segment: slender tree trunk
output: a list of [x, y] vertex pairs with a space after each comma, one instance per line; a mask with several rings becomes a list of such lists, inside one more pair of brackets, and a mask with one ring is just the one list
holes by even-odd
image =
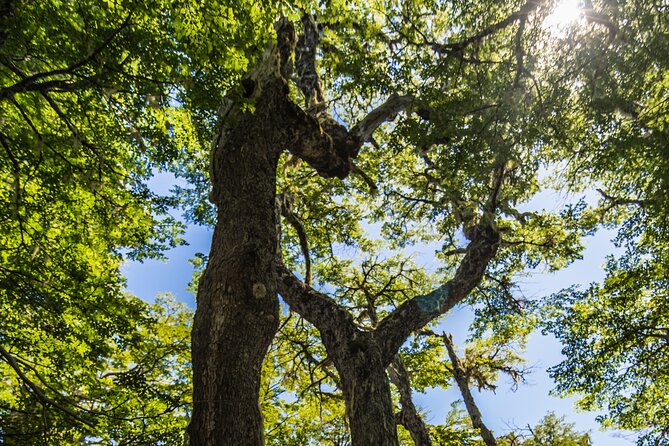
[[396, 354], [388, 371], [391, 381], [398, 390], [401, 409], [398, 422], [408, 430], [414, 442], [415, 446], [432, 446], [432, 442], [426, 425], [413, 402], [411, 385], [408, 372], [399, 354]]
[[458, 357], [453, 344], [451, 336], [444, 333], [442, 337], [445, 346], [446, 346], [453, 370], [453, 375], [462, 395], [473, 426], [480, 431], [482, 438], [487, 446], [499, 446], [493, 434], [482, 420], [482, 416], [474, 400], [469, 387], [467, 375]]

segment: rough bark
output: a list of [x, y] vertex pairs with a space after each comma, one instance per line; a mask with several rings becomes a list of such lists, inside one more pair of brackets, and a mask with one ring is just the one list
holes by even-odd
[[360, 342], [358, 346], [359, 352], [346, 347], [346, 354], [334, 360], [335, 365], [340, 375], [351, 434], [352, 446], [374, 445], [385, 446], [399, 446], [395, 422], [389, 384], [378, 352], [372, 353], [374, 346], [372, 342]]
[[208, 264], [199, 284], [196, 311], [192, 333], [193, 390], [193, 413], [189, 430], [191, 446], [258, 446], [264, 444], [262, 418], [258, 402], [261, 366], [269, 345], [278, 327], [279, 315], [275, 270], [275, 263], [278, 240], [275, 199], [277, 163], [282, 149], [291, 139], [285, 130], [294, 114], [287, 97], [287, 86], [282, 74], [282, 62], [290, 49], [291, 29], [284, 29], [275, 48], [268, 52], [257, 70], [249, 76], [256, 84], [252, 95], [256, 101], [255, 113], [243, 113], [231, 102], [226, 105], [221, 133], [213, 149], [211, 165], [213, 191], [212, 198], [218, 208], [218, 219], [215, 229]]
[[280, 152], [270, 133], [274, 115], [261, 112], [269, 98], [262, 98], [255, 115], [245, 118], [215, 159], [218, 182], [218, 220], [215, 230], [208, 265], [199, 284], [196, 312], [192, 334], [194, 409], [190, 430], [191, 445], [263, 445], [262, 424], [258, 401], [261, 364], [278, 325], [278, 303], [273, 269], [277, 240], [275, 209], [275, 172]]
[[[292, 25], [284, 21], [278, 27], [277, 42], [266, 51], [261, 62], [241, 80], [245, 96], [254, 100], [255, 112], [243, 112], [233, 97], [227, 98], [221, 110], [221, 127], [213, 148], [211, 162], [212, 200], [218, 207], [218, 217], [208, 264], [199, 284], [197, 306], [192, 335], [193, 391], [193, 414], [189, 430], [191, 446], [263, 445], [262, 417], [258, 403], [261, 365], [278, 325], [277, 288], [292, 307], [319, 329], [325, 346], [340, 375], [354, 446], [396, 446], [398, 442], [386, 369], [409, 333], [443, 313], [468, 294], [479, 282], [487, 264], [496, 252], [498, 237], [493, 223], [483, 218], [475, 229], [462, 264], [452, 280], [429, 295], [415, 298], [388, 317], [372, 333], [359, 330], [348, 312], [329, 298], [308, 287], [277, 262], [278, 229], [276, 198], [276, 167], [281, 151], [286, 149], [306, 162], [323, 177], [346, 177], [353, 167], [352, 161], [377, 127], [413, 103], [413, 98], [393, 95], [350, 130], [322, 113], [305, 112], [289, 99], [288, 79], [292, 77], [291, 62], [296, 40]], [[324, 98], [317, 79], [312, 78], [302, 86], [309, 103], [316, 105]], [[300, 63], [308, 74], [316, 69], [308, 59], [316, 56], [311, 47], [300, 53]], [[303, 23], [306, 29], [314, 23], [308, 20]]]
[[398, 391], [400, 395], [399, 401], [401, 406], [401, 410], [397, 418], [398, 423], [405, 427], [409, 432], [414, 442], [415, 446], [431, 446], [432, 444], [428, 429], [413, 402], [409, 375], [399, 354], [394, 357], [388, 371], [391, 381]]
[[493, 434], [484, 423], [480, 412], [474, 400], [470, 390], [467, 375], [458, 357], [453, 344], [451, 336], [443, 334], [442, 338], [447, 350], [452, 365], [453, 375], [463, 397], [467, 411], [474, 427], [479, 430], [482, 438], [487, 446], [498, 446], [495, 438]]

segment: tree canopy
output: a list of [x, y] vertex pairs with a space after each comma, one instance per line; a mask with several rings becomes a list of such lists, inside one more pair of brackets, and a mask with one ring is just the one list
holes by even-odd
[[[558, 1], [290, 1], [261, 4], [245, 0], [212, 2], [4, 0], [0, 3], [0, 197], [4, 210], [0, 219], [0, 371], [0, 436], [6, 444], [166, 444], [354, 444], [589, 444], [589, 438], [550, 413], [529, 435], [493, 433], [483, 423], [469, 388], [493, 389], [500, 373], [521, 382], [525, 372], [521, 355], [527, 335], [539, 328], [563, 344], [564, 361], [551, 367], [557, 394], [578, 396], [581, 409], [603, 410], [602, 425], [640, 431], [639, 444], [669, 444], [668, 356], [669, 167], [668, 8], [665, 2], [591, 0], [579, 2], [571, 22], [560, 22]], [[197, 257], [193, 290], [199, 294], [190, 355], [191, 311], [165, 297], [151, 305], [123, 292], [122, 262], [159, 257], [181, 242], [185, 223], [215, 226], [211, 253]], [[534, 299], [523, 297], [521, 279], [539, 270], [558, 271], [581, 257], [585, 238], [601, 228], [615, 229], [618, 254], [607, 258], [605, 280]], [[455, 409], [445, 422], [429, 426], [412, 400], [412, 392], [455, 384], [461, 390], [467, 415]], [[476, 312], [467, 346], [460, 353], [440, 321], [453, 307], [466, 305]], [[151, 190], [150, 178], [158, 172], [170, 172], [182, 181], [164, 197]], [[549, 189], [571, 197], [563, 207], [535, 205]], [[415, 246], [432, 251], [434, 256], [411, 257]]]

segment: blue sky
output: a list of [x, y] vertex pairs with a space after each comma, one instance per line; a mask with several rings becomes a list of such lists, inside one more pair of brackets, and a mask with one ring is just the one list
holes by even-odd
[[[521, 384], [515, 392], [511, 391], [511, 382], [502, 377], [496, 392], [473, 393], [481, 410], [484, 420], [497, 436], [503, 434], [514, 428], [521, 428], [536, 424], [548, 411], [553, 411], [559, 416], [565, 415], [567, 421], [575, 423], [579, 431], [590, 431], [595, 446], [628, 446], [636, 443], [630, 432], [599, 431], [599, 425], [595, 422], [596, 413], [576, 412], [573, 405], [575, 398], [564, 399], [550, 396], [549, 392], [554, 386], [545, 369], [561, 361], [561, 347], [556, 340], [534, 332], [528, 343], [526, 353], [527, 365], [533, 368], [526, 384]], [[175, 248], [166, 253], [168, 258], [166, 262], [150, 260], [143, 263], [134, 262], [125, 264], [122, 270], [127, 279], [127, 290], [150, 302], [159, 292], [170, 292], [193, 308], [196, 300], [186, 289], [193, 270], [189, 261], [197, 251], [208, 255], [212, 231], [205, 227], [190, 226], [184, 236], [189, 245]], [[537, 274], [523, 280], [520, 284], [523, 294], [529, 297], [545, 296], [571, 284], [586, 284], [603, 278], [602, 267], [605, 257], [612, 252], [611, 238], [614, 232], [601, 231], [595, 236], [587, 239], [583, 259], [556, 273], [550, 274]], [[442, 421], [450, 408], [451, 402], [462, 397], [454, 386], [447, 390], [435, 390], [415, 395], [415, 402], [428, 413], [428, 420], [435, 423]], [[441, 325], [447, 331], [453, 334], [456, 345], [463, 345], [472, 314], [466, 309], [458, 309], [447, 316]], [[548, 192], [540, 195], [528, 206], [535, 209], [544, 208], [555, 210], [563, 205], [569, 198]], [[169, 177], [159, 175], [153, 185], [157, 192], [166, 192], [171, 183]], [[432, 258], [435, 250], [428, 246], [413, 250], [418, 258]]]

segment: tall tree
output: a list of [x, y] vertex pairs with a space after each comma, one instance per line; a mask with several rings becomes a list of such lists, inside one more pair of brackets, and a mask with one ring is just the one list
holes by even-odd
[[[143, 305], [122, 295], [119, 268], [124, 258], [144, 258], [178, 242], [178, 226], [165, 212], [174, 201], [152, 194], [146, 184], [156, 169], [171, 170], [190, 182], [177, 190], [191, 220], [216, 224], [212, 248], [200, 284], [192, 335], [193, 415], [189, 429], [191, 445], [260, 445], [265, 441], [258, 400], [262, 389], [262, 365], [280, 320], [278, 295], [318, 330], [324, 346], [317, 368], [341, 389], [353, 445], [399, 443], [388, 366], [402, 405], [403, 421], [416, 440], [425, 437], [407, 394], [400, 349], [405, 342], [461, 302], [476, 308], [478, 335], [490, 329], [504, 333], [523, 304], [514, 292], [515, 278], [543, 264], [553, 271], [580, 257], [580, 239], [598, 224], [625, 223], [621, 238], [630, 248], [626, 256], [610, 263], [608, 283], [587, 293], [557, 296], [551, 326], [574, 353], [596, 352], [596, 375], [589, 375], [572, 360], [555, 370], [564, 390], [588, 391], [595, 407], [611, 401], [612, 422], [631, 427], [667, 426], [662, 406], [653, 402], [665, 377], [646, 366], [663, 363], [666, 311], [662, 302], [666, 256], [666, 69], [663, 6], [633, 2], [584, 2], [578, 22], [556, 28], [553, 1], [280, 2], [264, 5], [240, 0], [202, 3], [124, 2], [109, 5], [3, 1], [0, 34], [2, 193], [0, 301], [6, 320], [0, 328], [0, 350], [5, 370], [25, 385], [43, 408], [55, 408], [77, 422], [91, 422], [75, 406], [54, 400], [53, 374], [40, 385], [24, 370], [37, 357], [43, 366], [63, 366], [74, 344], [81, 359], [101, 365], [117, 353], [110, 343], [134, 341]], [[527, 212], [526, 203], [541, 190], [542, 168], [565, 168], [559, 184], [578, 191], [599, 181], [603, 206], [591, 212], [583, 202], [559, 211]], [[408, 245], [438, 241], [439, 274], [430, 276], [404, 258]], [[631, 360], [639, 371], [608, 381], [619, 365]], [[596, 310], [613, 301], [629, 318]], [[624, 335], [592, 333], [592, 328], [621, 327]], [[619, 391], [638, 388], [641, 399], [621, 399]], [[339, 255], [340, 247], [357, 248], [357, 259]], [[584, 295], [594, 304], [584, 312], [577, 304]], [[633, 417], [639, 400], [650, 417]], [[365, 228], [374, 227], [375, 237], [364, 236]]]
[[[342, 4], [312, 5], [280, 22], [275, 40], [226, 101], [212, 159], [213, 197], [219, 213], [214, 244], [198, 296], [199, 306], [194, 332], [195, 402], [203, 401], [202, 413], [196, 408], [192, 426], [193, 444], [213, 444], [216, 440], [254, 444], [262, 442], [259, 411], [255, 407], [261, 361], [278, 322], [275, 289], [291, 307], [316, 326], [341, 381], [353, 444], [398, 444], [386, 369], [408, 337], [466, 299], [486, 302], [488, 315], [513, 308], [513, 276], [544, 262], [554, 270], [579, 257], [579, 238], [593, 227], [579, 222], [584, 206], [576, 205], [559, 214], [522, 212], [522, 204], [538, 191], [539, 167], [578, 149], [581, 135], [603, 133], [598, 122], [590, 121], [574, 104], [588, 102], [592, 92], [580, 89], [582, 76], [598, 76], [609, 68], [600, 64], [555, 64], [575, 54], [583, 58], [606, 53], [625, 42], [618, 23], [633, 18], [599, 5], [587, 5], [581, 14], [581, 29], [559, 35], [546, 24], [555, 4], [535, 1], [506, 5], [433, 3], [346, 5]], [[337, 230], [313, 218], [337, 207], [384, 225], [382, 233], [398, 245], [435, 238], [444, 238], [444, 272], [452, 277], [425, 294], [395, 296], [390, 307], [372, 299], [367, 305], [380, 307], [377, 323], [362, 327], [357, 321], [370, 315], [345, 308], [346, 299], [335, 299], [309, 286], [322, 239]], [[286, 221], [289, 253], [304, 252], [304, 282], [282, 265], [275, 246], [279, 211]], [[283, 148], [309, 167], [282, 164], [284, 180], [275, 176]], [[356, 240], [355, 223], [344, 226], [343, 239]], [[379, 127], [402, 111], [407, 113], [385, 132]], [[382, 183], [382, 197], [361, 193], [360, 184], [374, 191]], [[319, 180], [308, 174], [311, 168], [323, 178], [337, 177], [345, 182]], [[240, 380], [240, 370], [254, 370], [254, 377]], [[328, 280], [328, 270], [321, 266], [319, 279]], [[274, 191], [277, 180], [282, 190], [278, 202]], [[311, 229], [301, 222], [306, 214], [310, 216]], [[227, 361], [229, 370], [220, 370], [219, 363]], [[339, 99], [326, 101], [326, 91]], [[243, 331], [246, 345], [238, 344]], [[377, 209], [363, 215], [365, 207]]]
[[[617, 70], [598, 61], [614, 52], [626, 54], [626, 38], [620, 30], [625, 20], [636, 20], [640, 27], [652, 9], [617, 9], [602, 5], [586, 5], [581, 14], [581, 23], [565, 30], [548, 30], [546, 21], [555, 5], [539, 2], [483, 8], [479, 5], [411, 4], [388, 9], [360, 6], [357, 12], [363, 19], [343, 15], [329, 22], [330, 9], [304, 15], [296, 58], [296, 85], [304, 97], [306, 114], [314, 116], [329, 139], [316, 150], [303, 151], [303, 139], [287, 147], [323, 176], [347, 176], [349, 169], [372, 188], [382, 183], [387, 214], [380, 206], [366, 218], [385, 222], [387, 233], [404, 242], [439, 235], [447, 240], [443, 253], [453, 278], [429, 293], [396, 301], [397, 309], [386, 312], [372, 328], [361, 328], [352, 314], [324, 293], [314, 290], [279, 265], [279, 292], [290, 305], [318, 328], [329, 356], [340, 374], [354, 444], [397, 444], [385, 370], [403, 342], [413, 332], [432, 321], [472, 293], [471, 300], [484, 299], [491, 308], [507, 308], [514, 275], [545, 261], [551, 268], [560, 268], [579, 256], [578, 237], [591, 229], [591, 223], [580, 224], [583, 205], [567, 209], [561, 215], [523, 213], [519, 205], [537, 191], [538, 167], [574, 151], [574, 167], [582, 167], [580, 136], [609, 134], [603, 122], [619, 131], [610, 115], [595, 120], [583, 119], [598, 110], [596, 98], [581, 79]], [[305, 181], [291, 179], [284, 196], [296, 210], [284, 212], [286, 222], [294, 227], [302, 251], [318, 232], [295, 223], [301, 213], [318, 214], [304, 197]], [[403, 108], [409, 113], [389, 132], [372, 135], [374, 124], [364, 138], [357, 137], [365, 122], [385, 121]], [[323, 102], [329, 89], [352, 101], [346, 106], [330, 105], [329, 114]], [[343, 136], [347, 141], [338, 148], [348, 159], [328, 158], [330, 139], [335, 143]], [[332, 123], [330, 115], [339, 112], [350, 122], [348, 131]], [[343, 190], [330, 189], [343, 206], [352, 188], [344, 184]], [[427, 219], [435, 223], [437, 230], [426, 236], [421, 224]], [[312, 59], [320, 55], [326, 77], [321, 77]], [[573, 57], [588, 58], [585, 64], [563, 61]], [[321, 53], [313, 52], [321, 34], [324, 42]], [[594, 178], [602, 171], [586, 170]], [[354, 198], [371, 204], [376, 199]], [[359, 143], [373, 142], [359, 151]], [[584, 104], [588, 112], [573, 105]]]
[[[147, 183], [156, 170], [174, 169], [177, 158], [196, 164], [202, 128], [214, 124], [195, 125], [197, 118], [206, 121], [214, 114], [207, 100], [220, 104], [220, 88], [244, 68], [244, 45], [254, 46], [253, 29], [263, 24], [261, 13], [251, 14], [252, 5], [238, 8], [238, 14], [254, 17], [238, 22], [226, 4], [216, 4], [217, 11], [197, 14], [199, 4], [190, 2], [171, 9], [163, 2], [113, 2], [102, 7], [98, 2], [3, 1], [0, 9], [0, 198], [3, 211], [0, 218], [0, 354], [3, 384], [2, 395], [3, 441], [13, 444], [32, 444], [41, 436], [46, 443], [109, 441], [155, 444], [168, 438], [176, 444], [185, 412], [183, 366], [187, 360], [182, 347], [169, 337], [154, 339], [146, 331], [161, 330], [144, 303], [123, 293], [122, 263], [128, 259], [160, 258], [162, 250], [180, 243], [181, 224], [166, 213], [176, 200], [153, 193]], [[216, 40], [198, 41], [208, 32], [219, 34], [223, 27], [228, 33]], [[172, 354], [180, 354], [173, 371], [165, 370]], [[208, 69], [207, 81], [197, 81], [202, 71]], [[165, 381], [166, 392], [150, 380]], [[180, 389], [178, 397], [167, 382]], [[141, 350], [153, 344], [154, 353]]]

